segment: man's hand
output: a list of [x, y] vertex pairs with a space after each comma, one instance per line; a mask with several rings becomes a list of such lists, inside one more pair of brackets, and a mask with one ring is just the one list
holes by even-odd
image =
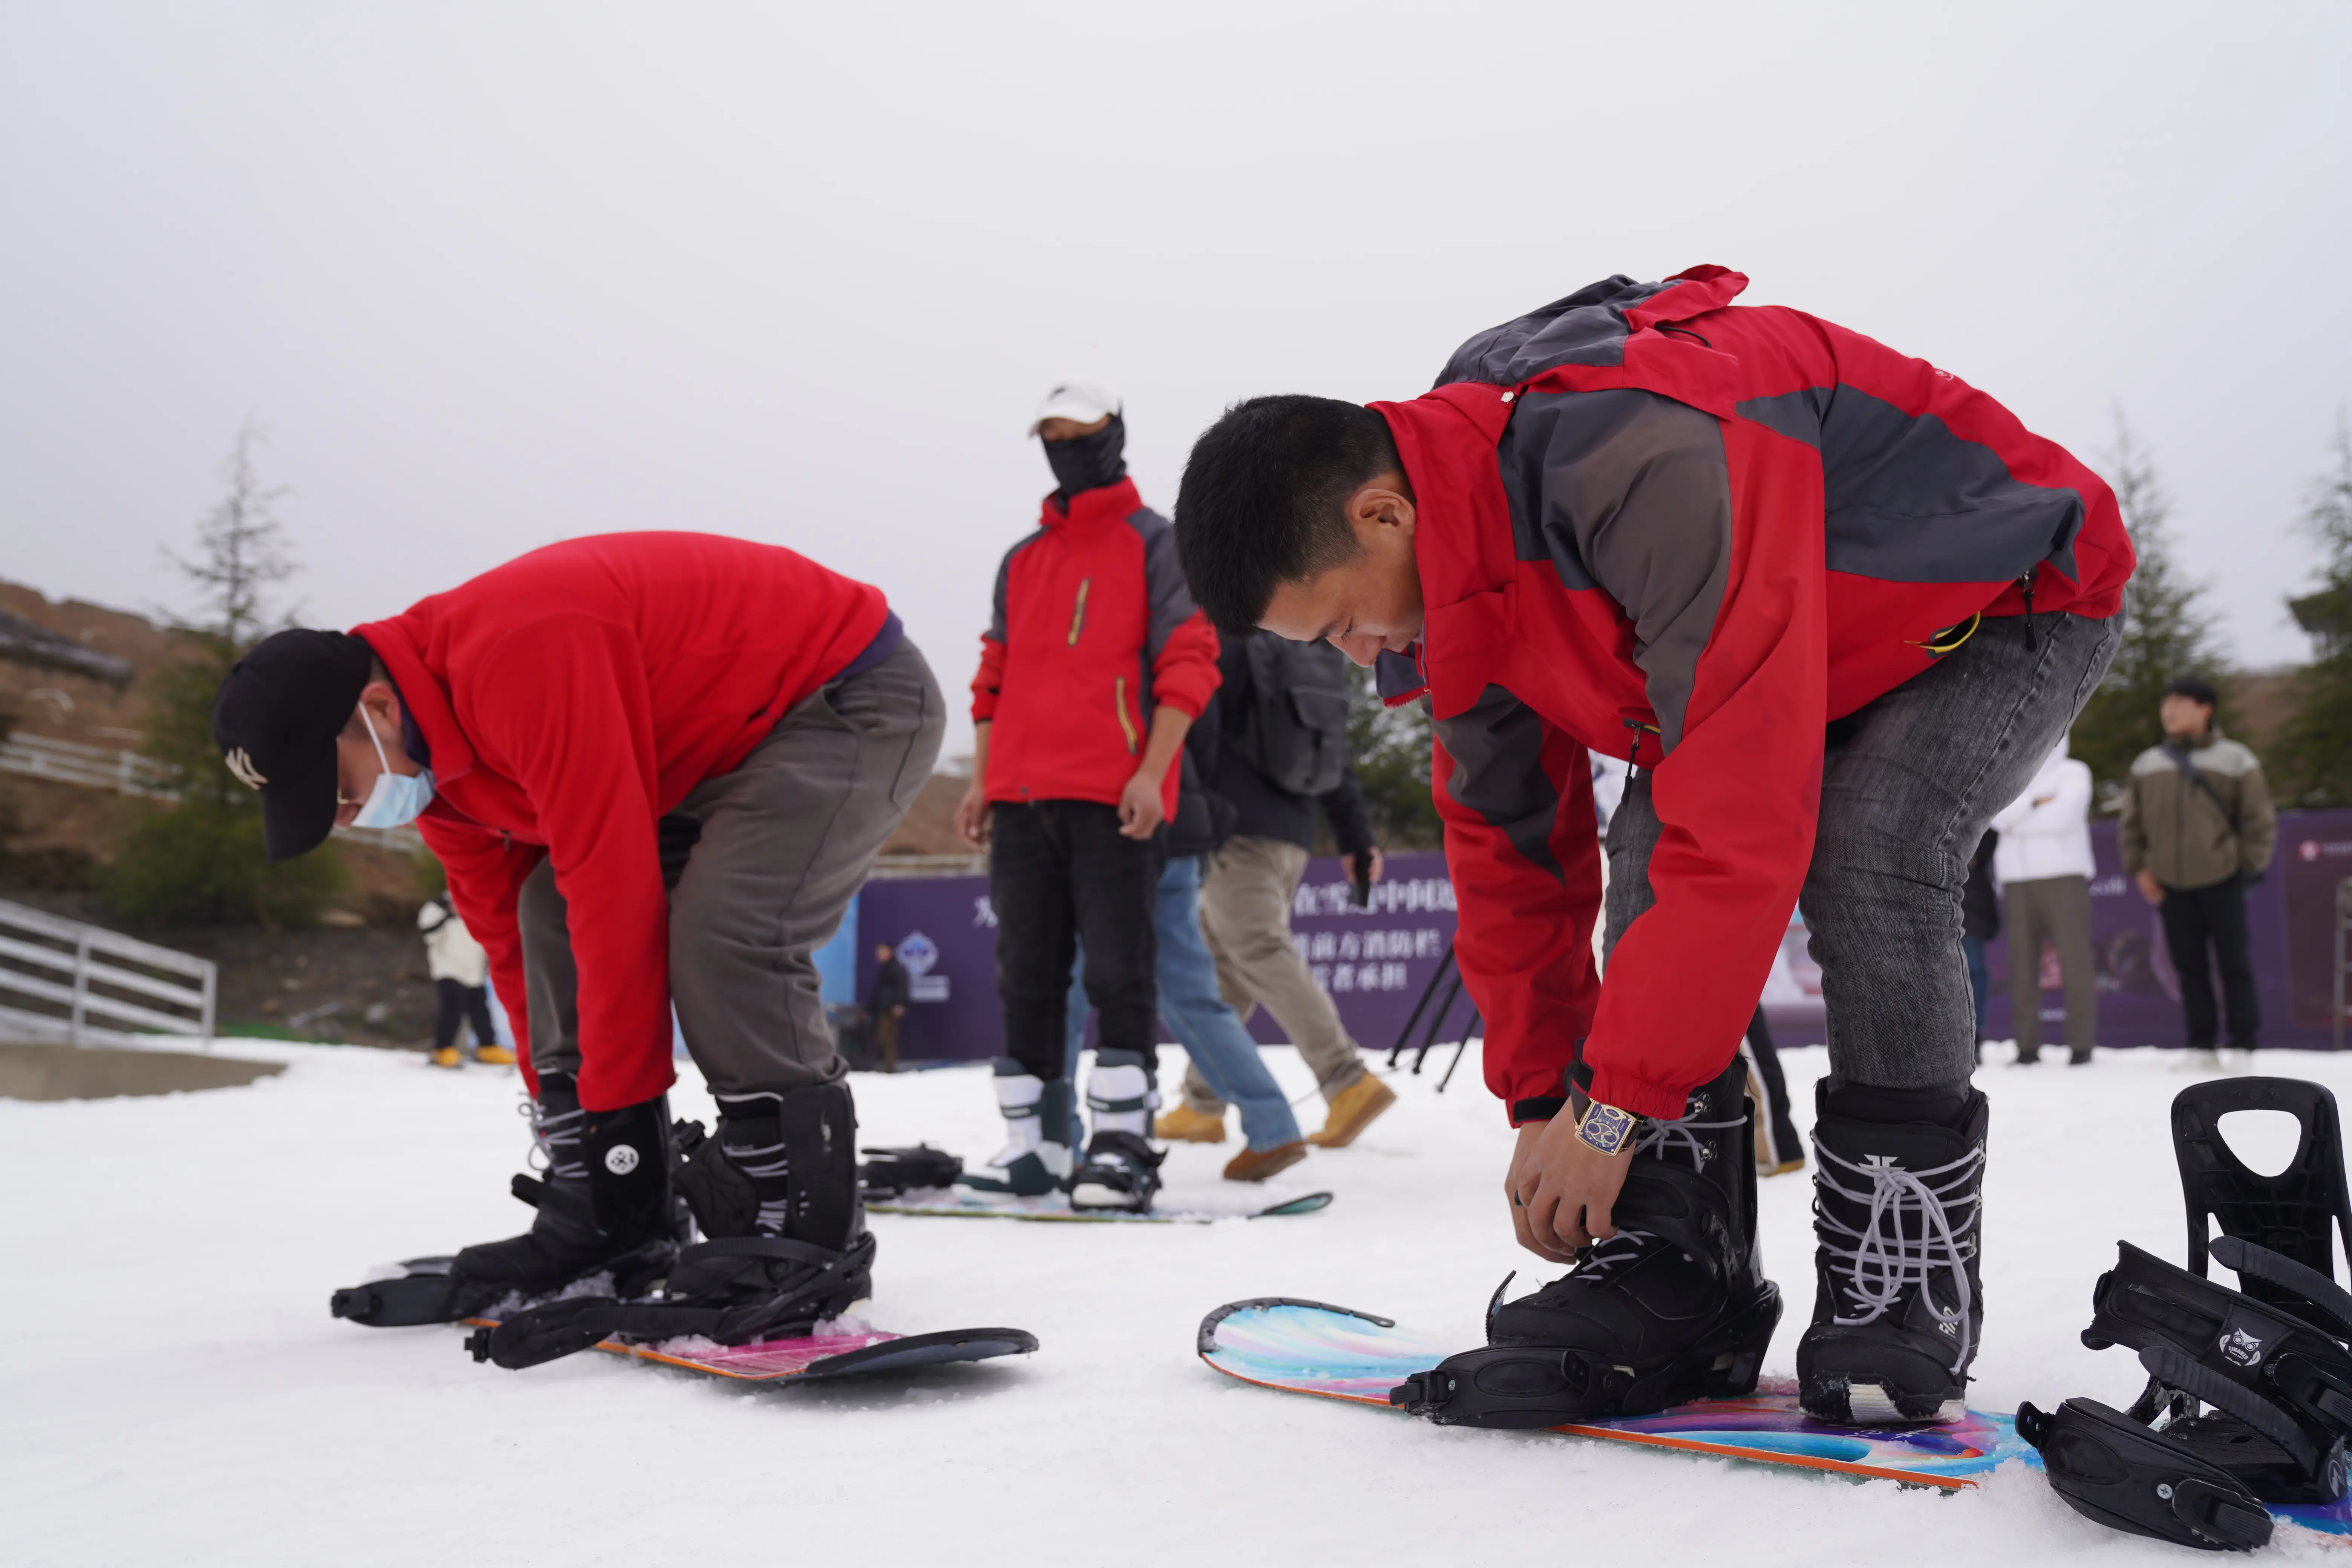
[[976, 773], [953, 814], [956, 831], [964, 840], [977, 847], [984, 847], [989, 841], [992, 815], [982, 777]]
[[1571, 1263], [1580, 1247], [1615, 1235], [1612, 1215], [1614, 1201], [1624, 1183], [1632, 1156], [1630, 1150], [1612, 1156], [1600, 1153], [1575, 1137], [1575, 1121], [1566, 1114], [1549, 1121], [1521, 1125], [1505, 1184], [1517, 1240], [1522, 1247], [1555, 1263]]
[[1139, 840], [1149, 838], [1164, 819], [1161, 788], [1165, 769], [1153, 770], [1148, 761], [1132, 774], [1122, 790], [1118, 808], [1121, 836]]
[[2144, 868], [2136, 873], [2136, 883], [2141, 895], [2147, 902], [2153, 906], [2160, 906], [2165, 897], [2164, 889], [2149, 871]]
[[1383, 879], [1385, 867], [1383, 853], [1378, 845], [1370, 846], [1367, 852], [1367, 885], [1376, 885]]

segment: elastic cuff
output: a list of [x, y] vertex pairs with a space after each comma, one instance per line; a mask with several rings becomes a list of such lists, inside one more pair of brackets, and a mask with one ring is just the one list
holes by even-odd
[[[1685, 1114], [1693, 1085], [1677, 1087], [1646, 1080], [1604, 1068], [1596, 1068], [1590, 1095], [1592, 1100], [1637, 1115], [1656, 1120], [1676, 1120]], [[1700, 1082], [1711, 1081], [1713, 1074]]]
[[1568, 1104], [1565, 1097], [1533, 1097], [1511, 1102], [1509, 1109], [1511, 1124], [1516, 1128], [1530, 1121], [1551, 1120], [1559, 1116]]

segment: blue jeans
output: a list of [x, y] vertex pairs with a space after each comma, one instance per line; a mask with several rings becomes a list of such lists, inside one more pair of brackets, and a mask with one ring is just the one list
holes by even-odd
[[[1201, 932], [1197, 912], [1202, 879], [1200, 857], [1171, 857], [1159, 880], [1154, 906], [1159, 1013], [1217, 1096], [1238, 1109], [1247, 1146], [1260, 1152], [1300, 1141], [1301, 1133], [1286, 1098], [1260, 1058], [1257, 1045], [1220, 994], [1213, 962]], [[1083, 986], [1074, 977], [1068, 1003], [1066, 1074], [1074, 1078], [1088, 1012]], [[1083, 1146], [1083, 1138], [1074, 1137], [1072, 1147]]]

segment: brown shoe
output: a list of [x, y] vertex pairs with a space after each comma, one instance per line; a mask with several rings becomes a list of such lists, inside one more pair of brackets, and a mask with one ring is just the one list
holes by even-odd
[[1330, 1098], [1324, 1128], [1307, 1136], [1307, 1142], [1318, 1147], [1338, 1148], [1349, 1144], [1376, 1119], [1397, 1101], [1397, 1095], [1381, 1079], [1368, 1073]]
[[1223, 1118], [1208, 1116], [1181, 1104], [1157, 1117], [1154, 1125], [1154, 1135], [1164, 1142], [1181, 1142], [1215, 1144], [1225, 1141], [1226, 1130]]
[[1304, 1142], [1295, 1141], [1263, 1152], [1245, 1149], [1226, 1164], [1223, 1173], [1225, 1180], [1239, 1182], [1261, 1182], [1305, 1159], [1307, 1152]]

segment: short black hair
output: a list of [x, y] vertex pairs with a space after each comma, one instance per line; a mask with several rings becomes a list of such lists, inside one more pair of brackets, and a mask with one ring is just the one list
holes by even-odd
[[2164, 696], [2182, 696], [2205, 706], [2213, 707], [2218, 705], [2218, 694], [2215, 688], [2204, 680], [2193, 678], [2178, 678], [2168, 683], [2163, 691]]
[[1195, 601], [1222, 632], [1235, 636], [1255, 629], [1279, 583], [1303, 581], [1354, 558], [1361, 550], [1343, 510], [1349, 498], [1365, 483], [1402, 468], [1387, 423], [1380, 414], [1360, 405], [1302, 395], [1258, 396], [1233, 405], [1197, 439], [1181, 480], [1174, 526], [1180, 562]]

